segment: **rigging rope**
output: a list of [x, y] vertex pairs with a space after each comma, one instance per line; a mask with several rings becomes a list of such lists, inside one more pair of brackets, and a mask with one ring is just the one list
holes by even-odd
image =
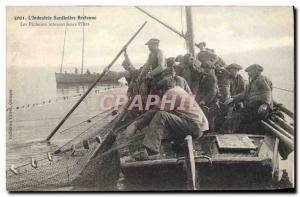
[[100, 115], [107, 113], [110, 113], [113, 109], [115, 107], [113, 107], [100, 113], [93, 116], [88, 119], [76, 124], [75, 124], [72, 126], [61, 131], [60, 132], [61, 134], [66, 132], [67, 131], [80, 125], [87, 122], [89, 123], [91, 120], [99, 116]]
[[284, 91], [292, 93], [295, 93], [293, 92], [295, 91], [286, 89], [273, 86], [273, 88]]

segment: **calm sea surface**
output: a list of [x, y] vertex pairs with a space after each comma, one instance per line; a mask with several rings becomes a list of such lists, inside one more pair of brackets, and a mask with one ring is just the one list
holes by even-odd
[[[79, 98], [79, 95], [86, 91], [87, 87], [82, 86], [78, 87], [56, 87], [54, 72], [58, 70], [54, 68], [29, 67], [27, 68], [13, 67], [7, 69], [7, 107], [11, 101], [13, 110], [11, 115], [12, 121], [12, 129], [9, 133], [9, 118], [7, 110], [6, 156], [7, 160], [7, 169], [12, 164], [17, 165], [29, 161], [31, 157], [38, 157], [58, 147], [71, 138], [65, 135], [63, 138], [58, 133], [53, 139], [51, 145], [40, 143], [37, 141], [45, 139], [63, 117]], [[121, 93], [126, 91], [125, 87], [115, 87], [111, 86], [99, 86], [95, 87], [87, 98], [80, 105], [66, 122], [62, 128], [63, 129], [87, 119], [101, 112], [99, 105], [99, 98], [104, 94], [113, 93]], [[279, 102], [285, 104], [288, 108], [293, 109], [294, 105], [294, 94], [290, 92], [274, 89], [274, 98]], [[282, 73], [275, 72], [274, 76], [269, 77], [273, 80], [274, 86], [290, 90], [294, 89], [293, 79], [291, 80], [287, 76], [282, 76]], [[288, 170], [289, 174], [293, 174], [293, 153], [287, 161], [281, 162], [281, 165]], [[98, 71], [96, 67], [90, 71]], [[282, 81], [283, 78], [287, 79], [283, 84]]]

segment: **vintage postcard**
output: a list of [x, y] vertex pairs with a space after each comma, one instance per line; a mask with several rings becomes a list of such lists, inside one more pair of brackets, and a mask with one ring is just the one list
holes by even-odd
[[6, 6], [6, 13], [6, 187], [9, 192], [39, 191], [229, 191], [233, 190], [272, 191], [295, 191], [294, 166], [295, 162], [294, 113], [295, 106], [294, 11], [293, 6], [198, 6], [123, 6]]

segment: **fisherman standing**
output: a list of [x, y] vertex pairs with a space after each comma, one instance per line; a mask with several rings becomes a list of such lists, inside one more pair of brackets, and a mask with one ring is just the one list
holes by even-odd
[[198, 75], [199, 77], [199, 84], [198, 88], [196, 92], [192, 92], [196, 95], [196, 101], [202, 108], [208, 119], [211, 131], [215, 131], [215, 119], [218, 113], [217, 99], [218, 95], [218, 84], [216, 76], [215, 75], [213, 62], [207, 61], [203, 63], [202, 63], [201, 67], [203, 68], [203, 72]]
[[270, 111], [273, 107], [272, 92], [272, 82], [266, 77], [261, 74], [263, 71], [263, 67], [257, 64], [250, 65], [250, 66], [244, 70], [249, 74], [249, 84], [246, 88], [245, 91], [227, 100], [224, 104], [228, 104], [232, 102], [238, 102], [243, 101], [245, 107], [241, 110], [240, 115], [240, 123], [239, 125], [240, 131], [244, 131], [249, 132], [249, 129], [256, 130], [259, 125], [259, 120], [264, 119], [267, 117]]
[[224, 67], [226, 64], [223, 59], [216, 55], [213, 49], [210, 49], [206, 48], [206, 44], [205, 42], [201, 42], [197, 44], [195, 44], [200, 50], [200, 51], [197, 55], [197, 59], [202, 63], [209, 61], [214, 65], [215, 69], [215, 74], [218, 80], [218, 84], [220, 100], [222, 103], [230, 97], [229, 82], [228, 76], [226, 71], [224, 68]]
[[203, 72], [202, 71], [201, 67], [201, 63], [197, 60], [190, 54], [188, 53], [189, 54], [185, 54], [183, 58], [183, 62], [184, 66], [183, 67], [182, 76], [188, 83], [193, 93], [195, 94], [196, 90], [198, 89], [199, 79], [199, 73]]
[[184, 68], [184, 63], [183, 59], [184, 61], [183, 55], [178, 55], [175, 59], [176, 64], [175, 67], [175, 71], [177, 75], [183, 77], [183, 73], [182, 75]]
[[201, 42], [197, 44], [194, 45], [197, 46], [200, 50], [200, 51], [197, 55], [197, 60], [198, 60], [202, 63], [206, 62], [207, 61], [211, 61], [214, 66], [215, 64], [219, 59], [217, 55], [211, 50], [206, 48], [206, 44], [205, 42]]
[[150, 85], [147, 87], [147, 84], [144, 88], [148, 88], [150, 88], [144, 92], [149, 92], [147, 93], [153, 92], [157, 92], [157, 82], [162, 79], [161, 74], [166, 67], [165, 62], [165, 58], [163, 54], [163, 51], [159, 49], [159, 40], [155, 38], [151, 38], [145, 45], [147, 45], [149, 49], [150, 53], [148, 57], [147, 61], [144, 65], [140, 75], [137, 81], [141, 81], [143, 77], [144, 78], [150, 79], [149, 80]]
[[131, 97], [139, 93], [138, 86], [136, 80], [140, 73], [140, 70], [136, 69], [131, 62], [128, 56], [127, 51], [125, 48], [124, 53], [124, 61], [122, 62], [122, 66], [125, 70], [126, 71], [118, 72], [117, 74], [118, 78], [126, 77], [125, 78], [128, 85], [127, 96], [130, 97]]

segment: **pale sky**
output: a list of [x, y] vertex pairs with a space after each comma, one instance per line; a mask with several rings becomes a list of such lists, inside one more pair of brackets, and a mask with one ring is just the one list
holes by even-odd
[[[192, 7], [193, 15], [195, 42], [205, 41], [209, 48], [213, 48], [220, 55], [276, 47], [293, 46], [294, 39], [293, 34], [293, 7], [215, 7]], [[133, 7], [85, 7], [85, 16], [96, 16], [97, 20], [89, 22], [91, 26], [85, 27], [85, 52], [84, 65], [89, 66], [105, 66], [110, 62], [121, 48], [145, 20], [149, 22], [128, 48], [128, 52], [133, 62], [140, 65], [145, 62], [149, 52], [145, 44], [150, 38], [154, 37], [161, 40], [160, 48], [164, 51], [166, 56], [175, 56], [186, 53], [183, 39]], [[59, 68], [61, 60], [65, 27], [23, 27], [19, 26], [20, 21], [15, 21], [12, 16], [70, 16], [76, 16], [82, 14], [83, 7], [7, 7], [7, 66], [50, 66]], [[65, 50], [64, 66], [81, 65], [82, 27], [68, 27]], [[178, 7], [142, 7], [147, 11], [180, 31], [185, 31], [185, 15], [184, 8]], [[122, 58], [117, 63], [121, 62]]]

